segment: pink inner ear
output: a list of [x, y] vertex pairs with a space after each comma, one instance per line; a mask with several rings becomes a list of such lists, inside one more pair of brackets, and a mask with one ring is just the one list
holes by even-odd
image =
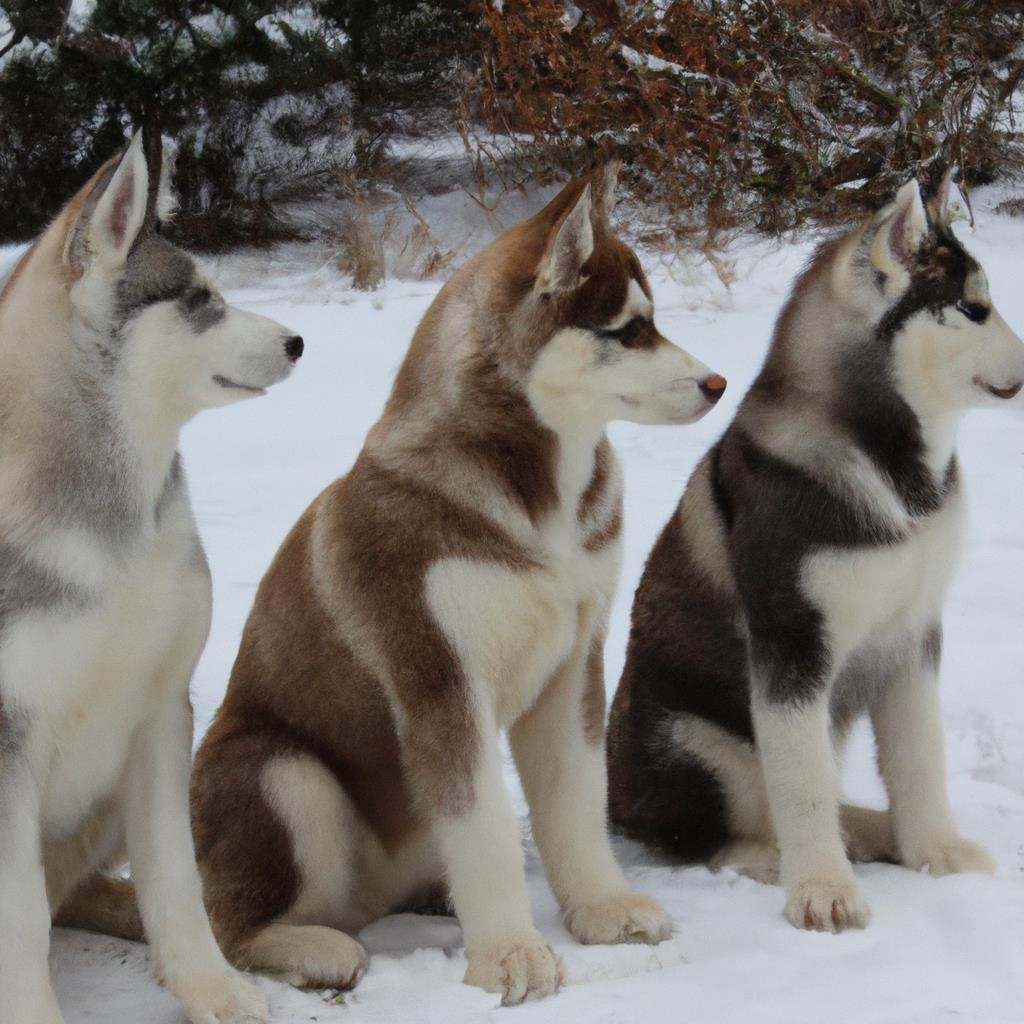
[[132, 168], [128, 167], [125, 171], [124, 177], [114, 198], [110, 214], [109, 227], [112, 240], [115, 247], [120, 247], [123, 243], [127, 229], [129, 211], [134, 193], [134, 173]]
[[909, 213], [909, 209], [904, 207], [894, 219], [891, 225], [889, 235], [889, 243], [890, 251], [895, 259], [902, 263], [906, 263], [911, 255], [908, 251], [907, 238], [907, 228]]

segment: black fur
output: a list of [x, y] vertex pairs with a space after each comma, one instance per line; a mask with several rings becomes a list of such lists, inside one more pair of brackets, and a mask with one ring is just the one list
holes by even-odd
[[[714, 508], [714, 523], [703, 519], [697, 527], [708, 545], [718, 548], [732, 583], [709, 579], [688, 547], [680, 516], [687, 516], [687, 496], [655, 545], [636, 594], [625, 670], [614, 702], [608, 733], [610, 807], [616, 827], [686, 858], [710, 856], [729, 839], [724, 790], [712, 772], [667, 742], [673, 721], [685, 714], [710, 722], [753, 750], [752, 692], [779, 704], [799, 705], [815, 699], [830, 685], [832, 722], [843, 730], [876, 699], [877, 692], [907, 658], [937, 670], [942, 647], [939, 625], [888, 650], [859, 652], [844, 665], [834, 664], [821, 614], [799, 584], [806, 559], [817, 551], [885, 547], [901, 541], [902, 531], [809, 470], [774, 455], [757, 440], [758, 410], [818, 403], [818, 413], [839, 428], [879, 470], [913, 521], [935, 514], [959, 486], [955, 457], [936, 475], [929, 467], [921, 423], [897, 390], [893, 373], [894, 341], [915, 315], [973, 317], [972, 311], [956, 309], [977, 266], [944, 225], [939, 225], [911, 258], [911, 285], [874, 328], [844, 340], [834, 372], [837, 388], [812, 395], [794, 390], [792, 370], [799, 355], [789, 348], [800, 302], [816, 288], [838, 250], [837, 240], [824, 245], [798, 282], [778, 321], [772, 350], [741, 411], [687, 486], [707, 490], [697, 508]], [[870, 235], [854, 262], [871, 286], [884, 289], [886, 278], [872, 273], [866, 256]]]

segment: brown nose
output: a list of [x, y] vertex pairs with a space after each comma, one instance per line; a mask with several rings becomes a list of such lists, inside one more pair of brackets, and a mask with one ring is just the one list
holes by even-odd
[[304, 348], [304, 344], [303, 339], [299, 336], [292, 336], [285, 340], [284, 345], [285, 352], [287, 357], [292, 364], [296, 363], [302, 355]]
[[727, 380], [718, 374], [713, 374], [699, 383], [699, 387], [707, 399], [713, 403], [718, 401], [724, 392], [727, 386]]

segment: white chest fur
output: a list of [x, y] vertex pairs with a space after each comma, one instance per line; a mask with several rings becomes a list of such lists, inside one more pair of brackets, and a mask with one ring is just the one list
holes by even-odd
[[434, 564], [426, 575], [426, 595], [431, 611], [456, 650], [471, 686], [488, 688], [494, 695], [499, 726], [508, 726], [530, 707], [556, 670], [567, 660], [579, 643], [587, 641], [596, 624], [604, 621], [613, 595], [621, 557], [617, 542], [591, 555], [577, 546], [575, 554], [551, 558], [530, 569], [513, 569], [497, 563], [449, 558]]
[[884, 643], [888, 637], [925, 627], [937, 618], [958, 558], [964, 523], [964, 502], [961, 493], [953, 494], [939, 512], [911, 526], [905, 538], [896, 544], [850, 549], [828, 549], [808, 557], [803, 565], [802, 586], [804, 593], [823, 614], [836, 664], [865, 644]]
[[30, 613], [15, 620], [5, 632], [0, 653], [0, 669], [5, 699], [28, 715], [29, 754], [42, 785], [43, 823], [48, 838], [72, 830], [98, 799], [110, 794], [118, 784], [134, 733], [171, 686], [180, 689], [184, 701], [190, 674], [207, 634], [210, 617], [210, 581], [186, 498], [182, 495], [163, 511], [160, 530], [138, 543], [131, 556], [110, 568], [83, 604]]

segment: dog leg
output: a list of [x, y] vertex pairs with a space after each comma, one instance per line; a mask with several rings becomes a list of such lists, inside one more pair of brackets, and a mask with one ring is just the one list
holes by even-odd
[[266, 998], [258, 988], [228, 965], [215, 941], [203, 906], [190, 829], [188, 795], [193, 716], [185, 694], [179, 691], [166, 694], [165, 701], [134, 738], [125, 781], [125, 818], [127, 843], [142, 920], [151, 945], [153, 965], [195, 1024], [263, 1024], [268, 1020]]
[[112, 877], [97, 873], [76, 888], [62, 904], [53, 921], [55, 926], [75, 929], [113, 936], [133, 941], [144, 941], [145, 937], [132, 882], [127, 879]]
[[603, 646], [600, 635], [582, 644], [536, 702], [509, 731], [511, 745], [531, 811], [532, 829], [550, 882], [564, 914], [567, 927], [581, 943], [658, 943], [671, 936], [671, 919], [651, 897], [631, 891], [614, 857], [607, 834], [607, 779], [604, 738]]
[[729, 843], [716, 853], [709, 862], [709, 868], [715, 872], [727, 867], [762, 884], [775, 885], [779, 884], [780, 856], [778, 848], [774, 844], [757, 840], [739, 839]]
[[49, 903], [55, 924], [68, 927], [57, 919], [71, 896], [101, 869], [125, 861], [123, 825], [116, 796], [111, 796], [100, 801], [89, 815], [74, 832], [44, 843], [43, 852]]
[[935, 876], [964, 872], [992, 873], [995, 865], [987, 852], [979, 845], [959, 835], [947, 795], [944, 748], [938, 682], [942, 630], [936, 625], [910, 654], [902, 670], [884, 690], [871, 713], [878, 749], [879, 764], [890, 798], [896, 846], [900, 862], [915, 871], [926, 867]]
[[[368, 874], [360, 869], [368, 842], [365, 824], [335, 778], [317, 758], [305, 754], [274, 757], [259, 769], [261, 797], [287, 831], [299, 886], [288, 911], [230, 950], [232, 960], [241, 967], [273, 976], [299, 988], [349, 990], [356, 985], [366, 970], [367, 954], [361, 945], [338, 927], [343, 921], [355, 931], [369, 920], [351, 905]], [[384, 851], [377, 849], [375, 855], [384, 859]], [[257, 873], [249, 872], [252, 887]]]
[[894, 863], [896, 858], [891, 816], [888, 811], [880, 811], [853, 805], [843, 804], [840, 809], [841, 827], [848, 858], [855, 863], [868, 863], [875, 862]]
[[[476, 715], [479, 744], [470, 806], [442, 814], [435, 822], [434, 829], [448, 877], [456, 913], [463, 930], [468, 966], [464, 982], [502, 995], [502, 1005], [512, 1005], [554, 993], [563, 982], [562, 965], [532, 921], [526, 884], [523, 853], [518, 821], [504, 784], [497, 726], [490, 708]], [[434, 751], [433, 758], [444, 757], [444, 751]]]
[[36, 783], [28, 762], [18, 750], [6, 751], [0, 745], [0, 1024], [60, 1024], [62, 1018], [50, 980], [48, 962], [50, 918], [42, 856], [39, 798]]
[[775, 702], [757, 693], [756, 687], [752, 708], [756, 736], [764, 770], [771, 812], [780, 851], [780, 876], [787, 895], [785, 915], [795, 927], [834, 932], [867, 925], [870, 913], [857, 887], [843, 846], [839, 818], [839, 774], [830, 739], [828, 699], [825, 693], [799, 704]]

